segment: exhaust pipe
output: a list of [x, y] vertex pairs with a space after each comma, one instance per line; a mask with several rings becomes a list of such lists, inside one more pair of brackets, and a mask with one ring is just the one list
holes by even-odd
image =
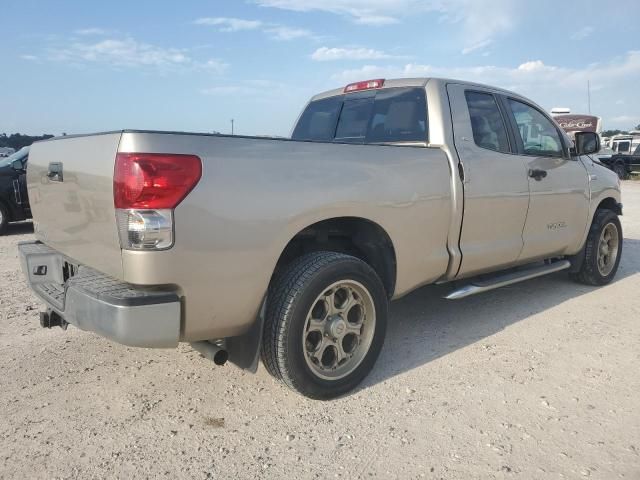
[[196, 342], [191, 342], [190, 344], [193, 349], [197, 351], [203, 356], [208, 359], [213, 361], [217, 365], [221, 366], [225, 364], [229, 357], [228, 351], [224, 348], [217, 344], [212, 343], [208, 341], [198, 341]]

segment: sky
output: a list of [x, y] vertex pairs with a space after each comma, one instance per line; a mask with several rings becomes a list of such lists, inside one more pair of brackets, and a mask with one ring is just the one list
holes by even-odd
[[527, 96], [545, 108], [568, 107], [575, 113], [588, 113], [587, 82], [591, 88], [591, 112], [603, 117], [604, 129], [629, 129], [640, 123], [640, 48], [634, 16], [638, 0], [619, 0], [608, 6], [607, 2], [587, 0], [352, 0], [116, 1], [65, 1], [1, 0], [0, 41], [0, 132], [35, 134], [85, 133], [126, 128], [229, 133], [233, 118], [236, 134], [287, 136], [307, 99], [316, 93], [365, 79], [432, 76], [470, 80], [506, 88]]

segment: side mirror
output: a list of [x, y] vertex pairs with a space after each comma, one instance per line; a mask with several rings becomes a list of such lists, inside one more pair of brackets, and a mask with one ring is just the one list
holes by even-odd
[[575, 132], [575, 146], [572, 150], [573, 155], [586, 155], [595, 153], [599, 152], [601, 147], [600, 142], [600, 138], [598, 134], [594, 132]]
[[21, 171], [24, 170], [24, 167], [21, 160], [16, 160], [12, 162], [12, 168], [17, 171]]

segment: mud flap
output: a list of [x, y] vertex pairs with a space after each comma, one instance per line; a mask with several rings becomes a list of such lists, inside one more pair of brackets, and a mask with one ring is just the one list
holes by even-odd
[[247, 370], [253, 373], [257, 371], [260, 354], [260, 348], [264, 326], [266, 310], [266, 296], [262, 303], [258, 316], [250, 329], [244, 335], [226, 338], [226, 347], [229, 354], [229, 361], [240, 368]]
[[579, 252], [574, 255], [565, 257], [571, 262], [571, 266], [569, 269], [569, 273], [576, 273], [580, 271], [582, 267], [585, 258], [586, 240], [584, 244]]

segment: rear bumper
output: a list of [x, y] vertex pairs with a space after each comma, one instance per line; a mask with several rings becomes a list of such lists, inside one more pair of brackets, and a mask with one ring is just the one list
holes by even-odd
[[119, 281], [87, 267], [82, 266], [78, 267], [76, 274], [65, 280], [64, 269], [67, 261], [63, 255], [39, 242], [26, 242], [19, 244], [20, 259], [23, 271], [31, 288], [47, 305], [67, 322], [87, 331], [91, 331], [122, 344], [139, 347], [169, 348], [177, 346], [180, 338], [181, 302], [177, 293], [163, 288], [138, 287]]

